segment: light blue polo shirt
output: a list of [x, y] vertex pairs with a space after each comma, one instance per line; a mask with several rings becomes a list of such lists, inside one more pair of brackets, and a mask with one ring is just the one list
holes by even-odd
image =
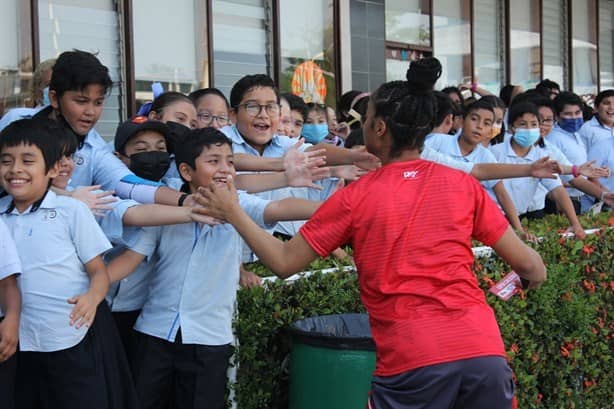
[[[19, 275], [21, 271], [21, 265], [15, 244], [7, 227], [0, 217], [0, 281], [10, 276], [15, 274]], [[0, 307], [0, 317], [4, 316], [1, 308]]]
[[[610, 139], [602, 139], [591, 146], [588, 153], [588, 160], [596, 160], [595, 165], [607, 167], [614, 172], [614, 138]], [[608, 191], [614, 191], [614, 174], [611, 173], [609, 177], [605, 178], [600, 178], [599, 181]]]
[[[158, 257], [151, 279], [148, 296], [135, 326], [137, 331], [172, 342], [181, 328], [183, 344], [216, 345], [223, 345], [231, 343], [233, 339], [231, 326], [238, 283], [243, 241], [240, 236], [230, 224], [200, 227], [197, 223], [184, 224], [149, 228], [143, 238], [147, 255]], [[264, 210], [270, 202], [246, 193], [239, 192], [239, 202], [244, 211], [258, 224], [264, 227]]]
[[[547, 137], [548, 143], [557, 147], [573, 165], [583, 165], [587, 160], [587, 149], [579, 133], [570, 133], [564, 130], [557, 125], [556, 123]], [[573, 188], [567, 188], [567, 191], [570, 197], [575, 198], [580, 198], [585, 193]]]
[[11, 109], [5, 113], [0, 119], [0, 131], [2, 130], [11, 123], [18, 120], [25, 119], [30, 119], [41, 110], [47, 106], [40, 106], [33, 108], [20, 107]]
[[[487, 149], [480, 144], [479, 144], [467, 155], [463, 155], [458, 141], [460, 137], [456, 137], [448, 135], [437, 134], [434, 135], [425, 142], [425, 145], [439, 152], [459, 161], [478, 164], [479, 163], [496, 163], [497, 161], [493, 154]], [[497, 203], [497, 199], [493, 189], [500, 180], [487, 180], [485, 181], [480, 181], [481, 185], [485, 188], [490, 197]]]
[[[565, 156], [556, 146], [548, 142], [547, 138], [544, 138], [544, 148], [551, 160], [556, 160], [559, 164], [567, 166], [572, 166], [568, 159]], [[540, 210], [544, 208], [546, 196], [548, 192], [543, 185], [538, 185], [538, 187], [534, 198], [529, 206], [528, 211]], [[558, 175], [563, 182], [568, 183], [574, 178], [572, 175]]]
[[[420, 154], [421, 159], [430, 161], [435, 162], [466, 173], [470, 174], [475, 164], [471, 162], [461, 161], [457, 160], [447, 155], [441, 153], [427, 146], [424, 146]], [[455, 136], [449, 136], [453, 138]]]
[[[555, 179], [538, 179], [531, 177], [504, 179], [503, 182], [514, 204], [519, 215], [526, 213], [535, 197], [539, 185], [543, 185], [548, 192], [562, 185], [561, 181], [558, 177]], [[525, 157], [518, 156], [511, 147], [511, 141], [493, 145], [489, 148], [499, 163], [518, 164], [530, 164], [544, 156], [548, 156], [548, 152], [538, 146], [533, 146]], [[542, 205], [541, 209], [545, 206]]]
[[584, 123], [582, 127], [578, 132], [585, 145], [587, 152], [590, 150], [593, 145], [605, 139], [614, 139], [614, 127], [608, 127], [599, 122], [599, 121], [595, 115], [590, 120]]
[[79, 329], [69, 325], [71, 311], [75, 307], [67, 302], [69, 298], [89, 291], [90, 280], [85, 268], [85, 264], [112, 247], [86, 205], [72, 198], [57, 195], [49, 190], [37, 210], [30, 207], [20, 214], [12, 204], [12, 198], [8, 196], [0, 199], [0, 209], [2, 216], [14, 239], [23, 267], [19, 282], [22, 294], [22, 305], [19, 341], [21, 351], [51, 352], [69, 348], [79, 343], [87, 333], [85, 325]]

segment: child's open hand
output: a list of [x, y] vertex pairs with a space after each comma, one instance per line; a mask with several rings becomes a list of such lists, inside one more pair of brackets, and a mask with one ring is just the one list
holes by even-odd
[[19, 319], [8, 315], [0, 324], [0, 363], [5, 361], [11, 357], [16, 352], [18, 341]]
[[239, 208], [238, 197], [232, 176], [228, 176], [226, 186], [220, 186], [212, 183], [207, 187], [198, 187], [198, 194], [194, 195], [194, 200], [202, 207], [195, 207], [192, 211], [200, 214], [227, 221], [232, 212]]
[[538, 178], [548, 178], [555, 179], [557, 174], [563, 173], [558, 162], [550, 160], [549, 157], [544, 157], [536, 161], [531, 164], [531, 176]]
[[70, 315], [70, 325], [78, 329], [85, 325], [86, 327], [90, 327], [94, 321], [98, 304], [103, 300], [99, 300], [89, 291], [83, 294], [75, 296], [67, 300], [69, 304], [74, 304], [75, 306]]
[[86, 204], [95, 216], [104, 216], [106, 211], [113, 209], [109, 205], [119, 200], [113, 196], [114, 192], [112, 191], [97, 191], [102, 187], [99, 185], [95, 185], [93, 186], [85, 186], [75, 189], [72, 193], [72, 197]]
[[594, 160], [585, 163], [577, 167], [580, 174], [589, 178], [597, 178], [606, 177], [606, 178], [610, 176], [610, 169], [606, 167], [600, 167], [594, 166], [595, 161]]

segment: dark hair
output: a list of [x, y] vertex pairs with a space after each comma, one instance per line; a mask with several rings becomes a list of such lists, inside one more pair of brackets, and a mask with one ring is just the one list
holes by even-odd
[[462, 104], [464, 104], [464, 98], [459, 88], [454, 86], [449, 86], [442, 89], [441, 92], [445, 93], [449, 95], [453, 93], [457, 95], [459, 97], [461, 105]]
[[225, 103], [227, 108], [231, 108], [228, 100], [226, 97], [219, 89], [211, 87], [212, 88], [205, 88], [201, 89], [191, 92], [188, 96], [193, 102], [197, 106], [201, 98], [202, 98], [208, 95], [215, 95], [223, 99]]
[[308, 109], [306, 104], [302, 98], [298, 96], [291, 93], [285, 93], [281, 95], [288, 103], [291, 111], [295, 110], [300, 112], [302, 116], [304, 121], [306, 120], [308, 113]]
[[43, 119], [37, 120], [24, 119], [13, 122], [0, 132], [0, 152], [7, 147], [11, 147], [18, 146], [22, 144], [36, 146], [42, 153], [45, 163], [45, 169], [47, 173], [61, 158], [62, 154], [58, 140], [64, 138], [63, 134], [73, 134], [64, 128], [58, 126], [56, 122], [48, 119], [44, 120]]
[[449, 94], [441, 91], [435, 91], [434, 95], [437, 101], [437, 111], [435, 121], [435, 127], [440, 126], [448, 115], [455, 115], [456, 110], [454, 101], [450, 98]]
[[189, 97], [182, 93], [173, 91], [168, 91], [161, 94], [153, 100], [150, 110], [160, 115], [164, 109], [173, 104], [179, 101], [186, 102], [194, 106], [194, 101]]
[[241, 102], [246, 93], [256, 87], [267, 87], [272, 89], [275, 93], [278, 104], [279, 102], [279, 92], [272, 78], [264, 74], [256, 74], [252, 75], [247, 75], [243, 77], [234, 84], [231, 90], [230, 99], [230, 103], [231, 107], [236, 108]]
[[342, 94], [337, 104], [337, 113], [339, 117], [340, 122], [346, 122], [352, 118], [348, 118], [347, 113], [351, 108], [351, 104], [355, 98], [363, 92], [356, 90], [352, 90], [346, 92]]
[[594, 100], [594, 106], [596, 110], [603, 100], [609, 97], [614, 97], [614, 89], [606, 89], [597, 94], [597, 95]]
[[226, 144], [232, 149], [232, 143], [223, 132], [211, 127], [197, 129], [192, 129], [180, 136], [178, 142], [175, 147], [175, 159], [177, 167], [182, 163], [188, 164], [192, 169], [196, 169], [196, 158], [201, 155], [203, 149], [215, 145], [220, 146]]
[[351, 148], [355, 146], [363, 146], [364, 144], [364, 137], [363, 133], [362, 128], [358, 128], [360, 129], [355, 129], [351, 131], [345, 141], [344, 146], [346, 148]]
[[61, 157], [73, 156], [79, 148], [79, 142], [75, 134], [63, 128], [61, 132], [59, 130], [57, 133], [57, 142], [59, 146], [60, 150]]
[[309, 113], [314, 111], [317, 112], [322, 112], [325, 116], [327, 123], [328, 121], [328, 114], [326, 105], [311, 102], [306, 104], [307, 110], [307, 114], [304, 119], [306, 119]]
[[506, 105], [508, 107], [510, 106], [512, 98], [512, 94], [514, 89], [516, 86], [511, 84], [508, 84], [503, 87], [502, 87], [500, 91], [499, 96], [503, 101]]
[[543, 95], [549, 97], [551, 93], [551, 92], [554, 88], [560, 92], [560, 88], [559, 84], [551, 80], [547, 79], [544, 79], [538, 83], [535, 88], [535, 89]]
[[465, 117], [469, 115], [473, 112], [482, 109], [482, 110], [486, 110], [492, 113], [493, 115], [493, 122], [494, 120], [494, 115], [495, 115], [493, 106], [492, 105], [489, 101], [484, 101], [483, 99], [479, 99], [472, 103], [466, 107], [465, 116]]
[[497, 108], [500, 109], [505, 110], [506, 106], [503, 100], [500, 98], [494, 95], [487, 95], [479, 99], [491, 105], [493, 109]]
[[394, 81], [382, 84], [375, 93], [370, 96], [375, 111], [374, 116], [384, 120], [390, 133], [392, 140], [391, 155], [395, 156], [405, 149], [421, 149], [426, 135], [431, 132], [434, 126], [437, 110], [437, 101], [432, 91], [435, 83], [441, 74], [442, 69], [439, 60], [433, 57], [428, 57], [411, 63], [406, 75], [407, 81]]
[[60, 97], [67, 91], [81, 91], [90, 85], [100, 85], [105, 89], [105, 94], [110, 92], [113, 84], [108, 72], [108, 68], [101, 63], [94, 54], [88, 52], [77, 50], [63, 52], [57, 59], [53, 67], [51, 79], [49, 85], [49, 90], [54, 90], [57, 96]]
[[537, 106], [531, 102], [523, 102], [512, 105], [510, 109], [508, 118], [508, 122], [512, 127], [515, 120], [527, 113], [532, 114], [539, 118], [539, 114]]
[[580, 97], [576, 94], [572, 92], [566, 91], [562, 91], [553, 101], [554, 106], [555, 110], [555, 114], [558, 116], [563, 110], [566, 105], [577, 105], [582, 110], [584, 106], [584, 103]]

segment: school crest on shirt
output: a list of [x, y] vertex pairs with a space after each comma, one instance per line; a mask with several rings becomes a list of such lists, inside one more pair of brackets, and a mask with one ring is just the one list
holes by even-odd
[[83, 156], [79, 155], [74, 155], [74, 161], [75, 165], [80, 166], [84, 164], [85, 163], [85, 159]]
[[51, 209], [50, 210], [46, 210], [46, 211], [43, 217], [43, 220], [48, 221], [50, 221], [56, 219], [57, 216], [57, 212], [55, 210]]

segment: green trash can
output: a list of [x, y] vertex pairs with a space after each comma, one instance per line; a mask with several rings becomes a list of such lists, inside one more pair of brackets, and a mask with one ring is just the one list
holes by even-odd
[[367, 314], [340, 314], [308, 318], [295, 322], [290, 328], [292, 339], [290, 361], [289, 409], [365, 409], [370, 388], [370, 384], [375, 365], [375, 345], [372, 338]]

